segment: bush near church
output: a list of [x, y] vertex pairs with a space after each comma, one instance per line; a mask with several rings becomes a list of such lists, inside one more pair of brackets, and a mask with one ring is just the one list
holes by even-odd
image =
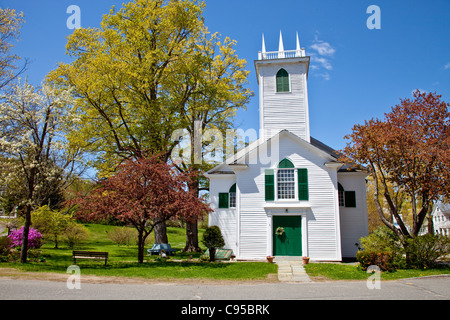
[[429, 234], [407, 239], [403, 245], [397, 235], [391, 230], [386, 227], [380, 227], [367, 237], [360, 239], [362, 250], [358, 251], [356, 258], [363, 270], [367, 270], [370, 265], [377, 265], [382, 271], [392, 271], [396, 269], [419, 269], [436, 267], [438, 260], [450, 254], [450, 237], [439, 235], [433, 235]]
[[203, 238], [203, 243], [209, 250], [210, 260], [211, 262], [215, 261], [215, 252], [217, 248], [222, 248], [225, 244], [220, 228], [217, 226], [212, 226], [208, 228], [204, 231]]

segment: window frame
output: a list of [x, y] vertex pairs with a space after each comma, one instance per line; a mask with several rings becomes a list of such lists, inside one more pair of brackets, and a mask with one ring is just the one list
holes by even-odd
[[[286, 69], [282, 68], [277, 71], [275, 78], [275, 89], [276, 93], [290, 93], [291, 91], [290, 75], [287, 71]], [[279, 80], [283, 82], [281, 84]]]
[[[298, 201], [298, 172], [296, 175], [296, 169], [294, 168], [277, 168], [275, 174], [276, 174], [275, 183], [275, 197], [276, 201]], [[280, 188], [279, 173], [283, 171], [292, 171], [293, 175], [293, 181], [285, 182], [281, 182], [284, 184], [293, 184], [293, 198], [280, 198]]]

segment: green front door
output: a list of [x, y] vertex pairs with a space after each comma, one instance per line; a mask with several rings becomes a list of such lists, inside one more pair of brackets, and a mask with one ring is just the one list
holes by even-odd
[[273, 216], [273, 256], [302, 256], [302, 241], [301, 216]]

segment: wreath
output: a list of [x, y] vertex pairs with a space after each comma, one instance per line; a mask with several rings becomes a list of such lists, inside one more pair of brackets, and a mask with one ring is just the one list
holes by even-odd
[[275, 230], [277, 231], [275, 232], [277, 236], [282, 236], [285, 232], [284, 228], [283, 227], [279, 227]]

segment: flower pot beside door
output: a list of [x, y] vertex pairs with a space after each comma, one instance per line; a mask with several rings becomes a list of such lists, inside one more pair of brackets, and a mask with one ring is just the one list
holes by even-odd
[[308, 257], [303, 257], [303, 264], [305, 264], [305, 265], [309, 263], [310, 258]]
[[274, 257], [272, 256], [268, 256], [266, 257], [268, 262], [270, 263], [274, 263], [273, 262]]

